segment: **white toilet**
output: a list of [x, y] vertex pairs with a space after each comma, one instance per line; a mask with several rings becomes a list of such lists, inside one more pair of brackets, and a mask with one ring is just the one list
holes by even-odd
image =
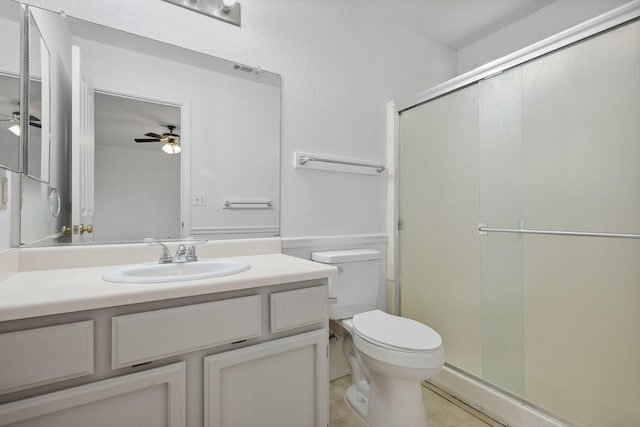
[[348, 388], [346, 399], [351, 408], [371, 427], [425, 427], [427, 423], [422, 397], [421, 381], [432, 377], [440, 371], [444, 363], [444, 355], [441, 336], [431, 328], [419, 322], [388, 314], [376, 308], [378, 297], [380, 252], [366, 249], [312, 253], [312, 260], [338, 266], [339, 275], [329, 281], [329, 317], [347, 331], [344, 340], [344, 353], [350, 365], [354, 384]]

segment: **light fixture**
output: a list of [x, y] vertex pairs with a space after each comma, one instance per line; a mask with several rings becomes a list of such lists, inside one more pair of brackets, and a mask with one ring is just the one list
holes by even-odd
[[173, 141], [168, 141], [167, 143], [163, 145], [162, 149], [165, 153], [172, 154], [177, 154], [181, 152], [181, 146], [175, 142]]
[[241, 5], [235, 0], [163, 0], [165, 1], [188, 9], [223, 21], [240, 27], [241, 19]]
[[236, 0], [222, 0], [222, 9], [225, 13], [229, 13], [232, 7], [236, 4]]
[[7, 129], [11, 132], [17, 136], [20, 136], [21, 132], [20, 123], [20, 116], [19, 112], [13, 112], [12, 111], [11, 116], [2, 115], [5, 117], [7, 117], [7, 119], [3, 119], [3, 121], [7, 121], [11, 123], [11, 126]]
[[8, 128], [8, 130], [17, 136], [20, 136], [21, 132], [20, 125], [16, 123], [17, 124], [15, 124]]

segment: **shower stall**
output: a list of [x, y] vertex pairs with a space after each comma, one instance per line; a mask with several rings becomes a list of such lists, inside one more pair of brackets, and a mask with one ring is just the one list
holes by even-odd
[[401, 315], [427, 323], [443, 336], [447, 365], [574, 426], [640, 427], [640, 26], [637, 3], [608, 24], [591, 25], [553, 41], [510, 58], [492, 72], [490, 66], [474, 77], [463, 77], [422, 94], [418, 100], [399, 107], [398, 208], [403, 227], [399, 235], [398, 273]]

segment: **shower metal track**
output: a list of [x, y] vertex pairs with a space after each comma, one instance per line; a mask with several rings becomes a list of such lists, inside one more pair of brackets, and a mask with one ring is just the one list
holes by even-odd
[[523, 228], [515, 229], [486, 227], [481, 224], [478, 230], [482, 233], [495, 232], [502, 233], [525, 234], [552, 235], [570, 236], [589, 237], [621, 238], [630, 239], [640, 239], [640, 234], [624, 233], [589, 232], [573, 231], [545, 230], [527, 229]]

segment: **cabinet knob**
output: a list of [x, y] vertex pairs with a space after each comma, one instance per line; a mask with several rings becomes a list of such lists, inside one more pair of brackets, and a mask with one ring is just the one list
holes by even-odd
[[61, 228], [61, 232], [64, 234], [69, 234], [71, 232], [72, 228], [67, 226], [64, 226], [64, 224]]
[[86, 232], [90, 234], [92, 233], [93, 229], [92, 225], [91, 224], [87, 225], [80, 224], [79, 229], [80, 234], [84, 234]]

